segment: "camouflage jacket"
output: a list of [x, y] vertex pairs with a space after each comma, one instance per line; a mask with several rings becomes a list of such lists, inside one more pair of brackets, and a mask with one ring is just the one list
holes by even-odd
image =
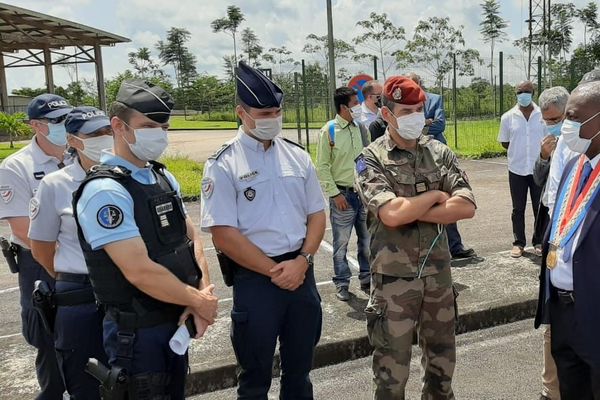
[[[421, 136], [415, 150], [400, 149], [387, 133], [369, 145], [356, 160], [355, 177], [355, 187], [369, 213], [367, 221], [371, 237], [371, 272], [400, 277], [415, 277], [421, 264], [427, 259], [421, 276], [432, 275], [449, 266], [451, 258], [448, 245], [447, 235], [443, 233], [432, 247], [434, 241], [439, 232], [437, 224], [417, 222], [395, 228], [386, 227], [379, 219], [378, 211], [381, 206], [397, 197], [413, 197], [429, 190], [441, 190], [451, 195], [464, 197], [475, 204], [475, 200], [466, 175], [459, 167], [455, 154], [445, 145], [427, 136]], [[427, 258], [430, 247], [431, 251]]]

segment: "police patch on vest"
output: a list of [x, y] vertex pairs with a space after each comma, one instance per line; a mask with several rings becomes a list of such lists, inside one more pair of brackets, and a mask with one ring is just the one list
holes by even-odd
[[156, 212], [159, 216], [167, 213], [173, 211], [173, 206], [172, 202], [168, 202], [166, 203], [160, 204], [155, 206]]
[[121, 209], [115, 205], [106, 205], [99, 210], [97, 214], [97, 220], [99, 224], [103, 227], [107, 229], [113, 229], [119, 226], [123, 221], [123, 213]]
[[12, 187], [7, 185], [4, 185], [0, 186], [0, 195], [5, 204], [7, 204], [13, 199], [14, 195], [14, 191]]
[[36, 197], [32, 198], [31, 199], [29, 205], [29, 216], [31, 220], [33, 220], [37, 217], [39, 210], [39, 202]]
[[36, 171], [38, 172], [34, 172], [33, 175], [36, 180], [41, 180], [45, 176], [45, 172], [43, 171]]
[[244, 191], [244, 194], [247, 199], [247, 200], [252, 201], [254, 200], [256, 193], [256, 191], [250, 187]]

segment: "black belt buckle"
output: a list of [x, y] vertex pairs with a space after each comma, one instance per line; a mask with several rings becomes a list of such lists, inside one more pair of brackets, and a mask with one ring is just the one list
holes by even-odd
[[557, 289], [557, 294], [559, 301], [563, 303], [564, 304], [573, 304], [575, 301], [574, 292], [572, 291], [568, 291]]

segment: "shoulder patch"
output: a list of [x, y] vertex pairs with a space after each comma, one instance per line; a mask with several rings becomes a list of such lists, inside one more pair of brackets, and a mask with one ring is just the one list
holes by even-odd
[[284, 137], [281, 137], [284, 141], [288, 143], [296, 146], [304, 150], [305, 150], [305, 147], [298, 143]]
[[14, 196], [14, 190], [12, 186], [6, 185], [1, 185], [0, 188], [0, 197], [2, 197], [3, 202], [6, 204], [10, 203]]
[[114, 205], [106, 205], [99, 210], [97, 214], [97, 220], [99, 224], [103, 227], [107, 229], [112, 229], [116, 228], [122, 224], [123, 220], [123, 212], [118, 206]]
[[210, 178], [207, 177], [202, 180], [201, 186], [202, 190], [202, 194], [203, 194], [205, 199], [206, 199], [210, 198], [214, 190], [214, 181]]
[[37, 217], [39, 210], [39, 201], [34, 197], [30, 199], [29, 210], [29, 216], [31, 220], [33, 220]]
[[221, 156], [223, 152], [229, 148], [232, 144], [234, 142], [230, 141], [223, 144], [220, 149], [219, 149], [212, 155], [207, 159], [212, 160], [216, 160]]
[[364, 157], [365, 156], [361, 154], [355, 159], [356, 167], [356, 172], [359, 174], [363, 174], [367, 169], [366, 162]]

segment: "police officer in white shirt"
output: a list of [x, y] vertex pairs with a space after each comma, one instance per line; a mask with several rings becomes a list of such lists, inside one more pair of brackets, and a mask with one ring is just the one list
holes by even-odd
[[79, 107], [72, 110], [66, 117], [65, 126], [68, 133], [68, 144], [76, 151], [77, 159], [70, 165], [45, 177], [42, 181], [35, 196], [30, 202], [30, 222], [29, 235], [33, 256], [56, 280], [56, 292], [54, 296], [57, 311], [54, 324], [55, 344], [59, 365], [67, 391], [73, 399], [100, 399], [99, 386], [98, 381], [84, 371], [88, 358], [94, 358], [104, 363], [108, 362], [102, 344], [102, 321], [104, 314], [96, 306], [84, 257], [79, 242], [72, 206], [73, 194], [77, 189], [89, 169], [95, 164], [99, 163], [101, 151], [105, 149], [111, 149], [113, 141], [110, 121], [104, 112], [93, 107]]
[[2, 199], [0, 210], [0, 218], [7, 221], [11, 229], [11, 239], [16, 257], [19, 279], [22, 327], [23, 336], [28, 343], [37, 348], [36, 371], [41, 391], [37, 398], [53, 400], [62, 398], [64, 387], [57, 364], [52, 335], [44, 329], [41, 318], [32, 305], [32, 294], [35, 280], [42, 280], [47, 282], [51, 289], [54, 285], [54, 281], [32, 256], [28, 237], [29, 221], [29, 203], [44, 176], [63, 167], [65, 162], [66, 132], [63, 121], [72, 108], [63, 97], [52, 94], [43, 94], [33, 99], [28, 106], [27, 112], [29, 122], [35, 134], [29, 145], [5, 159], [0, 166], [0, 192]]
[[[509, 183], [512, 201], [512, 221], [514, 240], [511, 256], [517, 258], [522, 256], [526, 244], [525, 229], [525, 213], [528, 190], [531, 198], [534, 218], [537, 218], [542, 188], [535, 184], [533, 177], [534, 164], [540, 152], [541, 142], [546, 133], [539, 107], [532, 100], [534, 89], [533, 84], [529, 81], [523, 81], [516, 87], [517, 99], [517, 104], [502, 116], [498, 140], [508, 152]], [[543, 232], [536, 230], [531, 241], [537, 255], [541, 255], [541, 245]], [[535, 222], [533, 226], [540, 226]]]
[[271, 384], [273, 355], [279, 337], [281, 361], [281, 399], [313, 399], [313, 391], [309, 376], [312, 365], [314, 348], [320, 337], [322, 313], [312, 266], [313, 257], [323, 237], [325, 226], [325, 202], [317, 176], [309, 155], [300, 146], [281, 137], [283, 91], [260, 72], [240, 62], [236, 75], [239, 101], [236, 111], [243, 123], [236, 138], [226, 144], [206, 162], [202, 184], [202, 229], [211, 232], [215, 247], [221, 252], [220, 261], [227, 283], [233, 283], [232, 342], [240, 368], [238, 399], [266, 399]]

